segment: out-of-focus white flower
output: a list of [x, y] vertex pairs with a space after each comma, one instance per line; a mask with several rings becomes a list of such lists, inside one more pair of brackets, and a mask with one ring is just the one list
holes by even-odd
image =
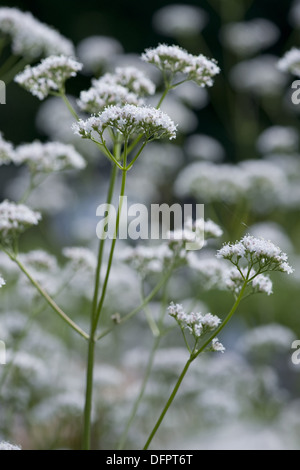
[[258, 96], [271, 95], [277, 95], [281, 92], [287, 81], [287, 75], [277, 68], [278, 57], [270, 55], [261, 55], [253, 59], [240, 62], [231, 69], [229, 79], [236, 90], [247, 92], [251, 92]]
[[158, 139], [164, 137], [171, 139], [176, 138], [176, 126], [167, 114], [161, 111], [151, 107], [139, 107], [127, 104], [123, 107], [117, 106], [112, 106], [108, 107], [101, 113], [92, 117], [85, 121], [81, 120], [73, 124], [74, 133], [83, 138], [90, 138], [93, 131], [97, 132], [101, 138], [105, 129], [110, 128], [117, 130], [127, 138], [135, 134], [143, 133], [147, 139]]
[[84, 65], [84, 69], [89, 72], [93, 72], [97, 73], [102, 67], [107, 65], [108, 61], [109, 61], [115, 56], [123, 52], [123, 48], [120, 42], [114, 38], [106, 36], [91, 36], [84, 39], [78, 44], [77, 49], [77, 54], [80, 60]]
[[29, 266], [39, 271], [55, 271], [57, 268], [57, 262], [55, 257], [46, 252], [42, 250], [34, 250], [25, 254], [21, 254], [20, 257], [21, 261], [27, 266]]
[[179, 86], [174, 89], [172, 93], [178, 98], [180, 99], [182, 103], [191, 108], [196, 110], [200, 110], [204, 108], [209, 102], [209, 96], [208, 91], [204, 88], [200, 88], [193, 82], [185, 82]]
[[21, 447], [17, 446], [5, 441], [1, 441], [3, 442], [0, 442], [0, 450], [10, 450], [14, 451], [18, 450], [22, 450]]
[[203, 29], [207, 22], [207, 15], [205, 11], [195, 5], [181, 4], [170, 4], [156, 11], [153, 16], [153, 25], [156, 31], [165, 35], [173, 37], [183, 36], [190, 36], [199, 34]]
[[97, 80], [93, 79], [92, 83], [95, 88], [104, 84], [107, 84], [111, 86], [120, 85], [126, 88], [131, 92], [139, 96], [150, 95], [154, 95], [156, 86], [146, 75], [143, 71], [136, 67], [132, 66], [128, 66], [126, 67], [116, 67], [115, 73], [107, 73]]
[[218, 338], [214, 338], [212, 341], [211, 347], [212, 351], [223, 353], [224, 353], [226, 349], [225, 348], [222, 343], [219, 342]]
[[61, 55], [62, 56], [50, 56], [42, 60], [36, 67], [27, 66], [24, 70], [16, 76], [14, 80], [28, 91], [41, 100], [45, 99], [52, 91], [56, 92], [61, 91], [64, 87], [66, 80], [77, 75], [77, 72], [82, 69], [82, 64], [75, 60], [69, 57]]
[[14, 161], [17, 164], [27, 164], [33, 173], [39, 172], [46, 173], [61, 171], [69, 169], [83, 169], [86, 165], [85, 161], [72, 145], [68, 145], [58, 142], [53, 142], [43, 143], [36, 141], [30, 144], [24, 144], [17, 147], [15, 152]]
[[300, 26], [300, 1], [298, 0], [294, 0], [291, 9], [289, 13], [289, 21], [291, 25], [297, 28], [299, 28]]
[[176, 74], [183, 74], [187, 80], [193, 81], [204, 88], [206, 86], [211, 87], [213, 84], [213, 78], [220, 73], [220, 69], [217, 65], [215, 59], [209, 59], [203, 55], [196, 56], [189, 53], [180, 47], [175, 45], [169, 46], [165, 44], [161, 44], [155, 48], [146, 50], [141, 57], [144, 61], [154, 65], [164, 73], [169, 73], [174, 76]]
[[195, 159], [201, 159], [211, 161], [219, 161], [223, 160], [225, 156], [225, 152], [223, 147], [216, 139], [206, 135], [200, 134], [195, 134], [190, 136], [186, 139], [185, 148], [186, 153], [190, 156]]
[[267, 349], [273, 349], [289, 351], [292, 343], [295, 338], [295, 335], [292, 330], [282, 325], [275, 323], [270, 324], [261, 326], [252, 329], [246, 332], [239, 340], [237, 345], [240, 350], [246, 354], [253, 353]]
[[299, 137], [298, 132], [295, 128], [291, 127], [277, 126], [272, 126], [264, 131], [259, 137], [257, 141], [257, 147], [261, 154], [266, 154], [276, 152], [286, 152], [288, 153], [293, 152], [297, 152], [299, 145]]
[[86, 269], [90, 271], [95, 271], [97, 262], [95, 255], [92, 251], [87, 248], [83, 247], [65, 247], [63, 250], [63, 254], [65, 258], [66, 258], [71, 262], [73, 269]]
[[216, 257], [198, 256], [193, 252], [188, 253], [188, 265], [196, 275], [198, 285], [198, 280], [200, 277], [200, 282], [201, 288], [206, 290], [215, 288], [223, 290], [226, 289], [226, 281], [228, 278], [228, 272], [229, 270], [226, 262], [220, 259], [214, 258]]
[[77, 102], [78, 106], [84, 111], [91, 114], [100, 112], [106, 107], [112, 105], [116, 105], [121, 106], [126, 104], [130, 104], [140, 106], [144, 104], [143, 100], [123, 86], [115, 84], [102, 83], [98, 83], [97, 86], [92, 86], [89, 90], [85, 91], [81, 91], [80, 98]]
[[284, 72], [289, 72], [297, 76], [300, 76], [300, 48], [296, 48], [294, 47], [283, 56], [283, 58], [278, 61], [278, 69]]
[[26, 206], [22, 204], [16, 204], [5, 199], [0, 205], [0, 243], [5, 243], [7, 238], [14, 237], [18, 234], [21, 233], [31, 226], [37, 225], [41, 218], [41, 215], [37, 212], [33, 211]]
[[221, 37], [227, 47], [237, 54], [242, 56], [251, 55], [269, 47], [275, 43], [279, 37], [280, 32], [276, 25], [270, 21], [262, 18], [257, 18], [246, 22], [230, 23], [223, 26], [221, 33]]
[[4, 7], [0, 9], [0, 31], [10, 36], [12, 40], [12, 49], [15, 55], [22, 55], [29, 59], [34, 59], [40, 56], [46, 56], [60, 54], [67, 56], [74, 56], [74, 47], [71, 41], [67, 39], [51, 27], [39, 21], [28, 12], [23, 12], [16, 8]]
[[0, 131], [0, 166], [4, 164], [10, 164], [14, 159], [15, 153], [14, 155], [14, 150], [13, 145], [5, 140], [4, 139], [2, 134]]
[[4, 279], [3, 279], [1, 275], [0, 276], [0, 288], [4, 286], [6, 284]]

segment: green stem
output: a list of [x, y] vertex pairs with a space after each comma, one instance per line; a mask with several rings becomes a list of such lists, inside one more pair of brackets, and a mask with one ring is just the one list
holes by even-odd
[[121, 215], [122, 206], [123, 198], [125, 194], [126, 179], [127, 173], [126, 167], [127, 153], [126, 148], [127, 146], [125, 142], [125, 147], [123, 161], [122, 179], [120, 195], [118, 211], [117, 212], [116, 225], [115, 230], [114, 237], [112, 241], [111, 248], [108, 261], [107, 269], [103, 285], [101, 297], [98, 306], [94, 320], [93, 330], [96, 331], [99, 320], [102, 310], [105, 298], [111, 269], [117, 237], [118, 234]]
[[139, 150], [136, 155], [131, 162], [126, 168], [127, 171], [130, 170], [133, 165], [144, 149], [147, 143], [147, 139], [142, 145], [140, 149]]
[[75, 119], [77, 122], [80, 119], [78, 115], [67, 97], [64, 89], [63, 89], [58, 93], [52, 93], [55, 95], [61, 97], [68, 109], [71, 114]]
[[166, 404], [148, 439], [144, 447], [144, 450], [147, 450], [151, 442], [159, 428], [167, 412], [173, 401], [184, 378], [186, 374], [191, 363], [198, 357], [200, 353], [204, 351], [211, 342], [221, 331], [226, 325], [229, 321], [235, 312], [242, 299], [245, 290], [248, 283], [249, 271], [240, 293], [228, 315], [226, 317], [222, 323], [217, 329], [202, 346], [199, 350], [191, 353], [189, 358]]
[[72, 320], [68, 317], [65, 313], [55, 302], [48, 294], [40, 285], [37, 281], [33, 279], [33, 278], [19, 259], [13, 256], [10, 256], [12, 260], [17, 264], [20, 269], [27, 277], [31, 283], [38, 291], [46, 301], [65, 323], [66, 323], [82, 337], [87, 340], [89, 339], [89, 335], [84, 331]]
[[[147, 321], [152, 333], [154, 337], [158, 337], [160, 335], [160, 331], [154, 319], [148, 306], [149, 304], [147, 303], [144, 308]], [[144, 287], [144, 283], [142, 282], [141, 290], [142, 298], [143, 302], [145, 300]]]
[[143, 450], [147, 450], [150, 444], [161, 424], [164, 418], [164, 417], [173, 401], [182, 382], [187, 372], [189, 367], [192, 362], [192, 358], [189, 358], [171, 394], [164, 408], [149, 437], [143, 449]]

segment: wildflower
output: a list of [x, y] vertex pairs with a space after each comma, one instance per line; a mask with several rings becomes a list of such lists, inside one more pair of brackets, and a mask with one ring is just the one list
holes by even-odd
[[283, 58], [278, 61], [278, 69], [285, 72], [289, 72], [297, 76], [300, 76], [300, 49], [294, 47], [283, 56]]
[[291, 127], [277, 126], [272, 126], [265, 130], [259, 137], [257, 141], [257, 147], [261, 154], [265, 154], [275, 152], [297, 152], [299, 145], [299, 137], [298, 132], [295, 128]]
[[97, 73], [102, 67], [107, 65], [108, 61], [112, 59], [115, 56], [123, 52], [123, 48], [119, 41], [114, 38], [106, 36], [91, 36], [82, 40], [79, 44], [77, 48], [77, 54], [80, 60], [84, 65], [85, 70], [89, 72], [93, 72]]
[[214, 338], [212, 341], [211, 346], [211, 350], [217, 352], [224, 353], [226, 349], [225, 348], [222, 343], [219, 342], [218, 338]]
[[197, 34], [202, 31], [207, 22], [207, 15], [204, 10], [196, 6], [181, 4], [170, 4], [156, 11], [153, 17], [153, 24], [156, 31], [165, 35], [174, 37], [184, 35], [188, 36]]
[[229, 270], [227, 264], [224, 260], [218, 259], [214, 257], [201, 257], [197, 256], [194, 252], [190, 252], [187, 258], [189, 266], [192, 270], [197, 276], [197, 281], [199, 277], [200, 278], [201, 289], [210, 289], [215, 288], [223, 290], [227, 288], [226, 283], [228, 276], [228, 272]]
[[126, 67], [117, 67], [114, 73], [107, 73], [103, 75], [100, 79], [92, 81], [94, 87], [98, 88], [97, 87], [103, 84], [116, 85], [120, 85], [126, 88], [133, 93], [139, 96], [149, 95], [153, 95], [155, 92], [155, 85], [144, 73], [144, 72], [133, 66], [128, 66]]
[[0, 31], [5, 34], [10, 36], [12, 40], [12, 50], [15, 55], [22, 55], [29, 59], [34, 59], [40, 56], [47, 56], [55, 54], [62, 54], [66, 56], [74, 56], [74, 47], [71, 41], [67, 39], [54, 29], [34, 18], [30, 12], [23, 12], [16, 8], [4, 7], [0, 9]]
[[14, 239], [17, 235], [23, 232], [28, 228], [34, 225], [37, 225], [41, 218], [40, 213], [33, 211], [26, 206], [21, 204], [16, 204], [12, 202], [5, 200], [0, 205], [0, 244], [5, 245], [7, 241], [8, 243], [10, 238]]
[[65, 83], [68, 78], [76, 76], [78, 71], [82, 70], [82, 64], [71, 58], [66, 56], [61, 55], [59, 56], [51, 56], [44, 59], [36, 67], [27, 66], [24, 70], [15, 77], [15, 81], [41, 100], [45, 99], [52, 92], [56, 92], [61, 91], [64, 87]]
[[0, 443], [0, 450], [13, 450], [13, 451], [17, 450], [21, 450], [21, 448], [19, 446], [11, 444], [8, 442], [3, 441], [1, 442]]
[[85, 121], [81, 120], [73, 125], [73, 132], [84, 138], [91, 138], [92, 131], [96, 131], [102, 139], [103, 132], [108, 128], [114, 129], [123, 134], [125, 138], [129, 138], [134, 134], [138, 134], [143, 133], [147, 140], [159, 139], [167, 136], [170, 140], [176, 137], [176, 126], [169, 116], [161, 111], [151, 107], [142, 106], [142, 107], [127, 104], [123, 107], [117, 106], [109, 106], [102, 112], [97, 115], [92, 117]]
[[98, 83], [97, 86], [92, 86], [89, 90], [80, 92], [80, 98], [77, 102], [78, 105], [82, 110], [91, 114], [96, 113], [102, 111], [106, 107], [112, 105], [125, 105], [126, 103], [138, 106], [142, 106], [143, 102], [136, 94], [131, 92], [123, 86], [115, 84], [103, 83]]
[[95, 256], [93, 252], [87, 248], [83, 247], [65, 247], [63, 250], [63, 254], [65, 258], [66, 258], [71, 262], [73, 269], [77, 270], [80, 269], [86, 269], [93, 272], [96, 268], [97, 261]]
[[268, 54], [264, 54], [249, 60], [247, 60], [240, 62], [231, 69], [230, 76], [230, 81], [234, 88], [243, 92], [251, 92], [258, 96], [271, 96], [279, 94], [281, 92], [287, 81], [286, 75], [280, 70], [276, 68], [278, 61], [278, 57]]
[[209, 87], [213, 85], [213, 77], [220, 73], [220, 69], [217, 65], [215, 60], [211, 60], [203, 55], [195, 56], [189, 53], [180, 47], [175, 45], [169, 46], [165, 44], [160, 44], [159, 46], [153, 49], [148, 49], [143, 53], [141, 59], [154, 65], [164, 73], [168, 73], [173, 76], [179, 73], [185, 75], [187, 80], [193, 81], [203, 87], [207, 86]]
[[255, 270], [251, 268], [249, 274], [248, 273], [248, 268], [238, 268], [235, 266], [230, 269], [225, 277], [225, 284], [227, 288], [233, 292], [233, 294], [237, 296], [240, 292], [245, 281], [247, 277], [252, 280], [251, 283], [253, 293], [265, 293], [270, 296], [273, 292], [272, 289], [273, 285], [271, 279], [267, 276], [263, 274], [257, 274]]
[[280, 33], [276, 25], [270, 21], [262, 18], [257, 18], [247, 22], [228, 23], [224, 26], [221, 32], [222, 38], [226, 46], [239, 55], [252, 55], [274, 44], [279, 37]]
[[25, 144], [18, 146], [15, 152], [14, 162], [17, 164], [27, 164], [33, 173], [39, 172], [44, 173], [56, 172], [68, 169], [85, 169], [86, 163], [82, 156], [78, 153], [72, 145], [68, 145], [58, 142], [53, 142], [43, 143], [36, 141], [30, 144]]
[[221, 322], [220, 318], [210, 313], [204, 315], [200, 312], [187, 314], [184, 310], [182, 304], [174, 304], [172, 301], [167, 310], [169, 315], [175, 319], [182, 330], [187, 329], [194, 337], [197, 340], [203, 335], [207, 333], [216, 329]]
[[226, 244], [217, 252], [217, 257], [230, 260], [233, 264], [237, 265], [241, 259], [247, 260], [251, 268], [257, 265], [258, 269], [257, 275], [267, 271], [280, 271], [290, 274], [294, 271], [287, 261], [288, 257], [281, 249], [270, 241], [262, 238], [256, 238], [250, 235], [246, 235], [239, 241], [233, 244]]
[[12, 162], [14, 159], [14, 150], [13, 145], [9, 142], [5, 141], [3, 137], [1, 131], [0, 133], [0, 166], [4, 164], [8, 164]]

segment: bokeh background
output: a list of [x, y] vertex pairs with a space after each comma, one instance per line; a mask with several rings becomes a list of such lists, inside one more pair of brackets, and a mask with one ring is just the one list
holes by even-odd
[[[291, 103], [291, 84], [296, 77], [278, 72], [276, 62], [292, 46], [300, 46], [300, 2], [284, 0], [224, 0], [190, 1], [189, 5], [197, 7], [204, 26], [171, 33], [157, 24], [157, 10], [182, 2], [159, 1], [55, 1], [27, 1], [0, 4], [29, 11], [41, 21], [53, 26], [77, 45], [88, 36], [107, 36], [119, 41], [119, 52], [108, 55], [94, 71], [98, 76], [119, 64], [136, 63], [138, 55], [161, 42], [178, 44], [195, 54], [203, 53], [217, 60], [222, 71], [209, 91], [192, 87], [171, 98], [164, 108], [179, 125], [180, 133], [174, 145], [153, 146], [131, 174], [128, 188], [130, 200], [148, 204], [160, 202], [205, 202], [206, 215], [222, 226], [225, 236], [209, 246], [203, 257], [212, 257], [223, 241], [234, 240], [248, 231], [271, 239], [287, 252], [296, 271], [293, 276], [273, 275], [274, 295], [258, 295], [245, 301], [233, 322], [221, 336], [227, 351], [222, 357], [214, 355], [201, 358], [194, 366], [154, 442], [155, 448], [208, 449], [299, 449], [300, 445], [300, 367], [291, 362], [291, 342], [300, 337], [299, 293], [300, 201], [299, 108]], [[36, 315], [41, 306], [33, 291], [1, 256], [0, 270], [9, 285], [1, 291], [0, 331], [11, 353], [12, 362], [0, 373], [0, 437], [18, 443], [25, 448], [78, 448], [80, 443], [86, 349], [46, 308]], [[34, 140], [62, 140], [75, 145], [89, 163], [83, 172], [51, 177], [30, 200], [31, 205], [43, 212], [43, 223], [22, 238], [22, 250], [26, 252], [38, 247], [57, 257], [58, 263], [49, 273], [48, 286], [54, 291], [69, 275], [61, 251], [64, 246], [83, 245], [96, 251], [95, 209], [105, 198], [109, 167], [94, 148], [77, 141], [68, 130], [72, 121], [54, 98], [41, 103], [12, 82], [7, 85], [7, 104], [0, 109], [0, 129], [6, 139], [17, 145]], [[153, 340], [144, 316], [140, 317], [104, 340], [97, 352], [93, 447], [97, 449], [115, 448], [139, 389]], [[152, 426], [152, 417], [158, 414], [186, 358], [180, 335], [173, 331], [162, 340], [145, 395], [128, 437], [127, 448], [140, 448]], [[169, 285], [168, 299], [224, 316], [232, 302], [231, 295], [215, 287], [208, 289], [202, 276], [181, 270]], [[106, 308], [106, 322], [114, 312], [125, 314], [139, 303], [139, 278], [132, 268], [119, 263], [113, 271]], [[93, 273], [85, 272], [75, 277], [66, 292], [59, 296], [59, 301], [86, 329]], [[25, 176], [23, 169], [6, 166], [0, 170], [0, 196], [18, 200]], [[261, 17], [272, 23], [271, 33], [266, 24], [259, 28], [255, 42], [245, 27], [238, 37], [227, 26], [234, 22], [248, 21]], [[71, 98], [90, 86], [92, 72], [86, 69], [83, 74], [68, 82], [67, 91]], [[159, 296], [149, 307], [156, 317], [161, 307]], [[148, 287], [154, 282], [150, 275]], [[119, 253], [125, 247], [120, 242]]]

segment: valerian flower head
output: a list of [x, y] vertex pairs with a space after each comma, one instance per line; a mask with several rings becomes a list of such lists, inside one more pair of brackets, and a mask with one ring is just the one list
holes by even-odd
[[[238, 268], [234, 265], [227, 273], [224, 279], [226, 287], [231, 290], [233, 294], [237, 296], [240, 292], [242, 288], [248, 273], [248, 268]], [[248, 277], [251, 281], [252, 293], [265, 293], [270, 296], [273, 292], [272, 289], [273, 285], [271, 279], [267, 276], [263, 274], [257, 274], [253, 268], [249, 271]]]
[[110, 83], [94, 83], [94, 86], [88, 90], [80, 92], [80, 98], [77, 102], [78, 105], [82, 110], [91, 114], [101, 112], [106, 107], [112, 105], [117, 105], [121, 106], [126, 104], [130, 104], [140, 106], [144, 104], [143, 100], [123, 86], [121, 85]]
[[42, 23], [32, 16], [31, 12], [23, 12], [16, 8], [4, 7], [0, 9], [0, 32], [8, 35], [12, 40], [12, 50], [15, 55], [22, 55], [29, 59], [34, 59], [40, 56], [47, 56], [55, 54], [63, 54], [67, 56], [74, 56], [74, 47], [71, 41], [67, 39], [54, 29], [46, 24]]
[[222, 343], [219, 342], [218, 338], [214, 338], [212, 341], [211, 346], [211, 351], [220, 352], [220, 353], [224, 353], [226, 349], [225, 348]]
[[231, 244], [229, 243], [224, 245], [217, 253], [217, 257], [227, 259], [237, 266], [242, 258], [247, 261], [251, 268], [253, 267], [258, 268], [257, 274], [268, 271], [278, 271], [285, 272], [290, 275], [294, 270], [287, 262], [288, 258], [286, 254], [282, 252], [280, 248], [270, 241], [262, 238], [257, 238], [250, 235], [246, 235], [241, 240]]
[[278, 69], [284, 72], [289, 72], [297, 76], [300, 76], [300, 48], [296, 48], [294, 47], [283, 56], [283, 58], [278, 61]]
[[0, 133], [0, 166], [4, 164], [10, 164], [14, 159], [14, 150], [13, 145], [5, 140], [4, 139], [1, 132]]
[[37, 225], [41, 218], [41, 214], [33, 211], [25, 205], [21, 204], [16, 204], [5, 199], [0, 205], [0, 244], [5, 245], [9, 244], [12, 239], [13, 239], [28, 228], [32, 226]]
[[78, 153], [72, 145], [68, 145], [58, 142], [54, 142], [42, 143], [36, 140], [35, 142], [18, 146], [15, 152], [14, 162], [17, 164], [27, 164], [33, 173], [45, 173], [56, 172], [71, 169], [77, 169], [79, 170], [85, 168], [86, 163], [82, 156]]
[[209, 59], [203, 55], [196, 56], [189, 53], [184, 49], [175, 45], [170, 46], [165, 44], [161, 44], [157, 47], [148, 49], [142, 54], [141, 58], [146, 62], [153, 64], [164, 73], [168, 73], [173, 76], [176, 74], [183, 74], [187, 80], [193, 81], [202, 87], [206, 86], [211, 87], [213, 84], [213, 78], [220, 73], [220, 69], [217, 65], [215, 60]]
[[168, 309], [168, 314], [175, 319], [182, 330], [186, 329], [193, 335], [195, 339], [199, 339], [203, 335], [208, 332], [215, 330], [221, 322], [220, 318], [210, 313], [204, 314], [199, 312], [187, 314], [184, 310], [182, 304], [174, 304], [172, 301]]
[[156, 86], [144, 73], [144, 72], [133, 66], [129, 66], [125, 67], [117, 67], [114, 73], [107, 73], [103, 75], [100, 79], [92, 81], [94, 88], [104, 83], [112, 85], [120, 85], [126, 88], [133, 93], [139, 96], [152, 95], [155, 93]]
[[144, 134], [147, 140], [159, 139], [165, 137], [171, 139], [176, 138], [176, 126], [169, 116], [160, 110], [146, 106], [139, 107], [133, 105], [127, 104], [124, 106], [109, 106], [102, 112], [95, 116], [93, 116], [87, 120], [81, 120], [73, 124], [73, 132], [84, 138], [90, 138], [93, 131], [97, 132], [102, 139], [103, 132], [108, 128], [116, 130], [126, 138], [130, 138], [134, 134]]
[[50, 56], [42, 60], [38, 65], [33, 67], [29, 66], [26, 67], [23, 72], [19, 73], [14, 80], [28, 91], [41, 100], [45, 99], [52, 92], [58, 92], [64, 88], [66, 80], [77, 75], [77, 72], [82, 69], [82, 64], [70, 57], [62, 55], [58, 56]]

